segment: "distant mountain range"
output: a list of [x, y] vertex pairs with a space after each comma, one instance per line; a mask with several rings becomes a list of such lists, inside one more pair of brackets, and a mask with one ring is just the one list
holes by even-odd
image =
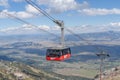
[[[65, 36], [66, 42], [67, 40], [70, 41], [80, 41], [83, 40], [77, 37], [80, 36], [82, 38], [88, 40], [99, 40], [97, 41], [102, 40], [120, 40], [120, 32], [119, 31], [113, 32], [115, 31], [108, 31], [106, 32], [101, 32], [89, 33], [85, 33], [77, 34], [78, 36], [77, 36], [70, 34], [66, 34]], [[47, 41], [51, 40], [54, 41], [52, 40], [57, 41], [60, 39], [58, 37], [61, 35], [57, 34], [59, 36], [57, 37], [53, 35], [47, 34], [28, 34], [26, 35], [4, 35], [0, 36], [0, 40], [2, 41], [11, 40], [22, 40], [20, 41], [24, 40], [22, 41], [27, 40], [40, 40], [38, 41], [45, 40], [49, 40]]]
[[[117, 32], [117, 31], [115, 32], [114, 31], [107, 31], [108, 32], [82, 33], [82, 34], [76, 34], [79, 35], [82, 38], [87, 40], [120, 40], [120, 32], [119, 31]], [[71, 34], [66, 36], [66, 37], [68, 40], [80, 40], [79, 38], [73, 35], [72, 35]], [[81, 40], [82, 40], [82, 39]]]

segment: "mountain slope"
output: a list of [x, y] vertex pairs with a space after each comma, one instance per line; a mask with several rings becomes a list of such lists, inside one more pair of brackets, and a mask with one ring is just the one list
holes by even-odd
[[[120, 66], [113, 68], [109, 70], [104, 71], [104, 73], [102, 75], [102, 79], [107, 80], [120, 80]], [[98, 75], [96, 75], [95, 80], [99, 80], [100, 76]]]
[[2, 79], [3, 80], [3, 79], [12, 80], [20, 79], [27, 80], [39, 80], [37, 79], [44, 80], [49, 80], [47, 79], [52, 80], [59, 80], [62, 78], [56, 77], [53, 75], [47, 73], [42, 70], [37, 69], [28, 65], [22, 64], [23, 63], [12, 62], [4, 61], [0, 61], [0, 80]]

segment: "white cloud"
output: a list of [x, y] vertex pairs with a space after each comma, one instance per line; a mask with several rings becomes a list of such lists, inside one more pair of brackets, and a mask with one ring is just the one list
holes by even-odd
[[58, 12], [63, 12], [69, 10], [74, 10], [78, 8], [78, 4], [73, 0], [54, 0], [53, 2], [53, 0], [50, 2], [52, 3], [48, 5], [51, 7], [52, 11], [53, 9]]
[[0, 29], [0, 33], [11, 34], [32, 34], [30, 33], [34, 34], [39, 33], [45, 32], [41, 30], [45, 30], [48, 31], [52, 29], [48, 26], [46, 25], [41, 25], [37, 27], [30, 25], [25, 24], [20, 27], [12, 27], [4, 28]]
[[25, 28], [21, 27], [8, 27], [10, 28], [0, 29], [0, 33], [11, 34], [30, 34], [32, 32], [33, 34], [33, 30], [31, 31]]
[[1, 10], [0, 17], [0, 18], [4, 18], [8, 16], [4, 13], [6, 13], [10, 14], [19, 18], [30, 18], [34, 16], [30, 13], [24, 11], [14, 12], [16, 11], [10, 12], [7, 10], [3, 10], [2, 12]]
[[120, 28], [120, 22], [113, 22], [108, 25], [112, 26], [119, 26]]
[[48, 30], [46, 31], [50, 30], [50, 27], [46, 25], [42, 25], [42, 26], [37, 27], [44, 30]]
[[[3, 13], [7, 13], [10, 14], [19, 18], [31, 18], [39, 15], [41, 15], [37, 13], [39, 13], [35, 8], [30, 5], [26, 5], [25, 10], [26, 11], [17, 11], [19, 12], [14, 11], [10, 11], [6, 10], [6, 9], [0, 12], [0, 18], [6, 18], [7, 16]], [[35, 14], [37, 15], [34, 15]]]
[[[69, 27], [71, 28], [68, 28], [76, 33], [92, 33], [99, 32], [112, 31], [120, 31], [120, 22], [110, 22], [112, 23], [98, 25], [82, 25], [75, 27]], [[74, 29], [73, 30], [73, 28], [74, 28]]]
[[0, 0], [0, 6], [8, 7], [9, 6], [8, 1], [9, 0]]
[[[55, 12], [59, 13], [57, 12], [62, 12], [70, 10], [74, 10], [81, 9], [85, 8], [89, 6], [89, 4], [85, 1], [82, 3], [81, 4], [79, 3], [75, 0], [33, 0], [31, 1], [36, 2], [36, 4], [40, 5], [44, 5], [46, 7], [46, 11], [53, 13]], [[29, 5], [26, 6], [27, 11], [32, 12], [38, 12], [34, 9], [32, 9], [34, 8]], [[21, 2], [24, 0], [12, 0], [15, 2]]]
[[14, 29], [14, 31], [18, 29], [17, 27], [9, 27], [11, 28], [0, 29], [0, 32], [4, 32], [13, 31]]
[[56, 31], [61, 29], [60, 28], [59, 26], [53, 26], [55, 27], [51, 27], [51, 29]]
[[103, 15], [116, 14], [120, 14], [120, 9], [115, 8], [111, 9], [107, 9], [103, 8], [104, 9], [98, 8], [90, 8], [86, 9], [78, 10], [78, 12], [80, 12], [82, 14], [95, 16], [96, 15]]
[[[88, 7], [89, 4], [86, 2], [81, 3], [81, 4], [77, 2], [74, 0], [36, 0], [33, 2], [36, 2], [40, 5], [44, 5], [46, 9], [45, 10], [49, 13], [59, 13], [64, 12], [69, 10], [73, 10], [82, 9]], [[17, 11], [19, 12], [14, 11], [10, 12], [11, 11], [4, 10], [2, 11], [6, 11], [6, 12], [11, 14], [20, 18], [30, 18], [41, 15], [40, 13], [39, 15], [39, 11], [35, 9], [35, 8], [28, 4], [25, 6], [25, 10], [23, 11]], [[15, 2], [21, 2], [24, 0], [12, 0]], [[0, 14], [0, 18], [5, 18], [5, 16], [1, 15]], [[7, 0], [0, 0], [4, 2], [6, 1], [7, 3]]]
[[[37, 27], [25, 24], [20, 27], [12, 27], [1, 29], [0, 28], [0, 33], [11, 34], [31, 34], [31, 33], [33, 34], [44, 33], [44, 34], [47, 33], [41, 30], [45, 30], [56, 34], [59, 33], [60, 33], [60, 28], [57, 26], [52, 26], [52, 27], [45, 25], [41, 25]], [[98, 32], [113, 31], [120, 31], [120, 22], [112, 22], [108, 24], [98, 25], [82, 25], [75, 27], [70, 27], [69, 29], [76, 33], [93, 33]], [[65, 30], [66, 34], [68, 34], [67, 30], [66, 32]]]
[[33, 17], [33, 15], [29, 13], [22, 11], [18, 12], [15, 12], [15, 15], [20, 18], [29, 18]]
[[77, 2], [74, 0], [38, 0], [39, 5], [46, 5], [48, 7], [47, 10], [49, 12], [54, 13], [52, 12], [57, 12], [57, 13], [66, 11], [71, 10], [75, 10], [84, 8], [88, 7], [89, 4], [86, 2], [81, 3], [81, 4]]
[[32, 26], [27, 24], [25, 24], [21, 27], [26, 30], [31, 30], [35, 28], [35, 27]]
[[27, 12], [34, 13], [39, 13], [39, 11], [34, 8], [34, 7], [30, 5], [26, 5], [26, 7], [25, 7]]

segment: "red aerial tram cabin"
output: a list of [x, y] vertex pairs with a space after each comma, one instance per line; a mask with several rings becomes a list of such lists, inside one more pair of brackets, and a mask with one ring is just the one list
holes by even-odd
[[71, 52], [70, 48], [60, 48], [56, 49], [57, 48], [53, 49], [47, 49], [46, 56], [46, 60], [51, 61], [62, 61], [67, 59], [71, 57]]

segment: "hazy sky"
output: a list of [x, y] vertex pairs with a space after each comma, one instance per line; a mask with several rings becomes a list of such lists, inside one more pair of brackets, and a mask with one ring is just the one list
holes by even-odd
[[[65, 22], [65, 26], [68, 27], [75, 27], [76, 29], [76, 26], [80, 28], [81, 28], [81, 32], [85, 32], [85, 30], [89, 32], [93, 32], [97, 29], [100, 31], [107, 29], [108, 30], [115, 30], [119, 31], [120, 29], [120, 0], [31, 0], [33, 1], [43, 9], [56, 19], [61, 20], [62, 20]], [[9, 18], [4, 15], [3, 12], [6, 12], [13, 15], [18, 17], [40, 27], [47, 29], [50, 29], [57, 28], [55, 24], [47, 18], [39, 13], [38, 11], [31, 6], [24, 1], [26, 0], [0, 0], [0, 8], [1, 12], [0, 17], [0, 31], [13, 30], [19, 27], [23, 27], [26, 25], [22, 23], [19, 23], [19, 21], [12, 19]]]

